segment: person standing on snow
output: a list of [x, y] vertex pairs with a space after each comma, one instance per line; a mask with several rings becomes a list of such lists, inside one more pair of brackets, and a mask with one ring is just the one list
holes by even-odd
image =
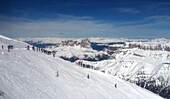
[[8, 52], [10, 52], [10, 45], [8, 45]]
[[59, 73], [57, 69], [57, 72], [56, 77], [59, 77]]
[[27, 50], [31, 49], [29, 48], [31, 47], [27, 46]]
[[56, 54], [53, 50], [52, 54], [53, 52], [53, 57], [55, 57], [55, 53]]
[[117, 88], [117, 82], [115, 85], [115, 88]]
[[32, 50], [35, 51], [35, 47], [33, 46], [32, 45]]
[[3, 44], [2, 46], [1, 46], [3, 50], [4, 48]]
[[89, 73], [87, 76], [88, 80], [89, 78]]

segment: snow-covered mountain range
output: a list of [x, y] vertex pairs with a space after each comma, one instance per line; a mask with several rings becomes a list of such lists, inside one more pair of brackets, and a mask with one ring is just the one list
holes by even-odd
[[[105, 60], [97, 62], [92, 62], [81, 60], [77, 61], [77, 63], [80, 63], [84, 65], [88, 65], [94, 69], [104, 72], [108, 74], [114, 75], [122, 79], [135, 83], [139, 85], [155, 92], [156, 93], [163, 94], [159, 91], [161, 91], [164, 89], [167, 91], [169, 90], [170, 82], [170, 52], [162, 51], [148, 51], [142, 50], [135, 48], [137, 49], [124, 49], [119, 52], [114, 54], [113, 56], [116, 57], [113, 59]], [[164, 92], [167, 96], [169, 93], [170, 92]]]
[[[47, 49], [56, 52], [56, 55], [66, 60], [72, 61], [73, 62], [77, 65], [81, 67], [89, 68], [106, 73], [111, 75], [116, 76], [122, 79], [138, 85], [154, 92], [164, 97], [169, 98], [170, 98], [170, 39], [166, 39], [162, 38], [149, 40], [145, 39], [119, 39], [95, 38], [91, 38], [89, 39], [62, 39], [62, 40], [55, 43], [57, 45], [48, 47]], [[50, 38], [48, 41], [46, 38], [45, 43], [50, 43]], [[40, 42], [44, 42], [43, 40], [39, 39]], [[100, 49], [101, 50], [96, 50], [96, 49]]]
[[[162, 99], [161, 97], [153, 93], [128, 82], [122, 80], [114, 76], [109, 75], [101, 72], [82, 68], [74, 64], [63, 60], [57, 57], [53, 57], [50, 55], [45, 54], [39, 51], [28, 50], [25, 48], [28, 44], [4, 37], [5, 36], [0, 36], [0, 45], [6, 45], [12, 44], [15, 48], [8, 52], [6, 46], [2, 49], [0, 47], [0, 99], [133, 99], [152, 99], [150, 98], [158, 99]], [[89, 73], [89, 79], [86, 77]]]

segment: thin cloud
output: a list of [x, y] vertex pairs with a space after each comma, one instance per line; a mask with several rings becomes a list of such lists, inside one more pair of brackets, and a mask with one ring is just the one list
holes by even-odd
[[[145, 17], [144, 18], [138, 21], [131, 21], [121, 22], [117, 22], [115, 26], [117, 27], [128, 26], [135, 26], [148, 25], [162, 23], [170, 23], [170, 16], [166, 15], [157, 15], [153, 16]], [[164, 26], [165, 25], [161, 24], [160, 27]]]
[[130, 13], [135, 14], [140, 12], [140, 11], [134, 8], [116, 8], [117, 10], [123, 13]]
[[72, 15], [60, 14], [56, 14], [56, 17], [63, 20], [63, 19], [68, 20], [92, 20], [93, 18], [89, 16], [76, 16]]
[[159, 22], [157, 21], [161, 22], [164, 21], [165, 22], [170, 21], [170, 16], [168, 15], [157, 15], [153, 16], [145, 17], [144, 20], [153, 20]]
[[[90, 19], [85, 16], [81, 17], [80, 17], [64, 15], [60, 15], [58, 18], [51, 20], [34, 20], [26, 19], [20, 18], [22, 19], [16, 18], [3, 17], [3, 21], [2, 19], [0, 19], [0, 33], [4, 33], [5, 34], [10, 35], [10, 33], [18, 34], [27, 36], [28, 34], [34, 36], [63, 36], [59, 33], [62, 33], [67, 36], [77, 36], [76, 33], [80, 33], [77, 35], [84, 35], [92, 33], [95, 33], [112, 32], [114, 31], [112, 25], [107, 23], [92, 20], [88, 20], [86, 19]], [[10, 20], [8, 19], [12, 19], [12, 21]], [[63, 16], [65, 17], [62, 17]], [[7, 20], [4, 20], [5, 19]], [[38, 34], [40, 35], [37, 35]]]
[[170, 31], [170, 16], [152, 16], [146, 17], [142, 19], [139, 21], [135, 21], [131, 22], [131, 21], [124, 22], [120, 22], [106, 23], [107, 22], [93, 20], [93, 18], [88, 20], [85, 17], [87, 16], [81, 16], [83, 17], [78, 16], [64, 15], [60, 15], [66, 17], [58, 17], [54, 20], [48, 20], [50, 19], [44, 20], [35, 20], [20, 18], [0, 16], [0, 33], [7, 36], [11, 37], [93, 37], [132, 37], [139, 37], [137, 38], [144, 37], [159, 37], [163, 36], [170, 37], [168, 34]]
[[168, 7], [170, 6], [170, 2], [158, 2], [148, 5], [146, 5], [146, 8], [152, 9], [156, 9]]

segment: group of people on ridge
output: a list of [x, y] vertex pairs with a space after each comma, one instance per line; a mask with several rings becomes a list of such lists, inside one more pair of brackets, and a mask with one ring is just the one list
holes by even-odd
[[[9, 53], [12, 48], [13, 50], [13, 45], [8, 45], [7, 47]], [[4, 49], [4, 45], [1, 45], [1, 49]]]
[[[51, 55], [52, 54], [54, 58], [56, 53], [54, 52], [56, 51], [49, 51], [43, 48], [39, 48], [39, 47], [32, 46], [32, 50], [35, 51], [42, 51], [40, 52], [44, 53], [48, 55]], [[14, 48], [13, 45], [8, 45], [7, 47], [9, 53], [10, 51], [10, 50]], [[29, 45], [26, 47], [24, 47], [28, 50], [31, 50]], [[1, 45], [1, 49], [5, 49], [4, 45]]]
[[[44, 53], [48, 55], [51, 55], [52, 54], [54, 58], [56, 53], [54, 52], [56, 51], [49, 51], [43, 48], [39, 48], [39, 47], [32, 46], [32, 50], [34, 51], [42, 51], [40, 52]], [[30, 50], [30, 46], [27, 46], [27, 50]], [[35, 49], [36, 49], [37, 50], [35, 50]]]

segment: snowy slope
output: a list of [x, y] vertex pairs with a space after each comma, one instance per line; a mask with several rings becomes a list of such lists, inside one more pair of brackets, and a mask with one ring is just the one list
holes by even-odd
[[[6, 50], [7, 48], [7, 46], [10, 45], [14, 45], [14, 49], [17, 48], [23, 48], [27, 46], [28, 44], [23, 42], [12, 39], [4, 36], [0, 35], [0, 45], [2, 45], [3, 45]], [[0, 47], [1, 47], [2, 46], [0, 46]]]
[[[81, 68], [69, 62], [66, 62], [56, 57], [49, 56], [43, 53], [39, 52], [29, 51], [20, 48], [16, 50], [11, 50], [11, 52], [7, 52], [1, 49], [0, 50], [0, 99], [160, 99], [162, 98], [148, 91], [137, 86], [121, 80], [119, 78], [115, 77], [99, 72], [91, 70]], [[87, 79], [87, 74], [90, 74], [90, 79]], [[56, 77], [57, 70], [59, 73], [59, 77]], [[117, 88], [114, 87], [115, 83], [117, 83]]]

